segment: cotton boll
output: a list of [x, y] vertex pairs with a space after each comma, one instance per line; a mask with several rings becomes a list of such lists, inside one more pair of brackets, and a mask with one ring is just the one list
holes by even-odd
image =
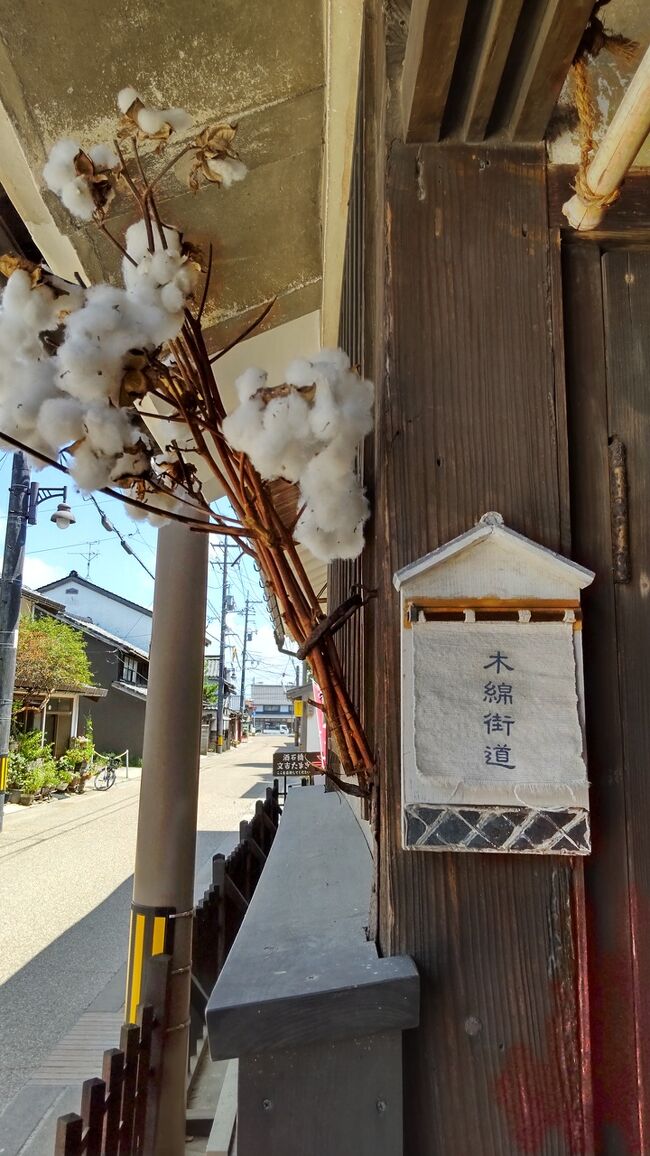
[[[125, 247], [130, 255], [138, 264], [149, 251], [146, 227], [143, 220], [139, 220], [128, 228], [125, 235]], [[162, 226], [169, 251], [180, 253], [181, 247], [181, 236], [180, 231], [172, 227]], [[156, 227], [154, 231], [154, 250], [162, 248], [161, 240]]]
[[183, 309], [186, 299], [185, 294], [174, 282], [163, 286], [160, 293], [161, 302], [166, 311], [171, 313], [175, 313]]
[[124, 410], [111, 406], [92, 406], [84, 413], [84, 427], [86, 431], [88, 444], [93, 450], [109, 456], [115, 456], [121, 454], [125, 446], [134, 445], [138, 439], [139, 433], [131, 424]]
[[350, 368], [350, 358], [341, 348], [331, 349], [327, 348], [319, 351], [318, 355], [313, 359], [316, 365], [322, 367], [331, 367], [341, 373]]
[[74, 160], [81, 148], [78, 142], [68, 139], [62, 139], [54, 144], [51, 149], [46, 163], [43, 170], [43, 177], [47, 186], [58, 195], [62, 194], [64, 186], [75, 177]]
[[92, 147], [89, 151], [89, 155], [95, 166], [104, 169], [112, 169], [117, 167], [119, 163], [119, 159], [113, 148], [110, 145], [101, 143]]
[[222, 427], [224, 435], [232, 448], [238, 451], [249, 453], [249, 446], [254, 446], [256, 439], [262, 431], [262, 414], [263, 406], [261, 400], [250, 397], [236, 408], [233, 412], [224, 419]]
[[358, 443], [372, 430], [373, 424], [372, 410], [374, 399], [374, 390], [370, 382], [360, 381], [355, 389], [343, 400], [340, 411], [341, 415], [341, 424]]
[[37, 433], [58, 450], [82, 438], [84, 431], [83, 421], [84, 407], [75, 399], [63, 397], [47, 399], [42, 405], [38, 414], [37, 427]]
[[265, 387], [267, 383], [268, 377], [267, 373], [261, 369], [257, 368], [249, 368], [240, 375], [235, 381], [235, 386], [240, 402], [246, 402], [250, 398], [259, 390]]
[[208, 167], [213, 174], [219, 178], [223, 187], [230, 188], [233, 183], [243, 180], [247, 174], [247, 167], [239, 160], [235, 158], [225, 157], [221, 158], [208, 159], [207, 162]]
[[122, 478], [129, 477], [141, 477], [149, 473], [150, 465], [147, 455], [141, 450], [135, 453], [126, 453], [119, 456], [112, 469], [110, 477], [111, 482], [118, 483]]
[[70, 465], [70, 471], [71, 475], [80, 489], [88, 492], [103, 488], [109, 484], [111, 470], [115, 459], [94, 452], [86, 441], [75, 450]]
[[38, 333], [54, 328], [58, 325], [56, 297], [48, 286], [44, 285], [33, 286], [29, 274], [24, 270], [19, 269], [12, 273], [7, 282], [2, 298], [2, 314], [23, 333], [19, 336], [17, 331], [14, 336], [18, 347], [26, 342], [28, 347], [36, 349]]
[[303, 388], [308, 387], [314, 384], [315, 376], [315, 372], [313, 363], [303, 358], [297, 358], [292, 361], [287, 368], [284, 375], [284, 379], [286, 383], [299, 388]]
[[190, 128], [193, 123], [193, 117], [182, 108], [171, 108], [164, 110], [165, 120], [176, 132], [181, 132]]
[[340, 431], [342, 414], [331, 385], [326, 381], [322, 381], [317, 385], [313, 403], [309, 415], [309, 425], [315, 437], [321, 441], [326, 442], [331, 441]]
[[84, 177], [77, 176], [65, 184], [61, 190], [60, 197], [63, 204], [72, 215], [82, 220], [92, 220], [95, 207], [89, 186]]
[[154, 135], [160, 131], [166, 123], [164, 113], [159, 109], [143, 107], [136, 114], [137, 123], [144, 133]]
[[135, 101], [140, 99], [137, 90], [131, 86], [127, 86], [120, 90], [117, 97], [117, 101], [118, 107], [121, 113], [126, 114]]

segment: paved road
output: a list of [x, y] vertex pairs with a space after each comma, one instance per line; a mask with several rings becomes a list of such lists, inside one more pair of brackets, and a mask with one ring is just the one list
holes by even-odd
[[[139, 791], [139, 771], [128, 781], [121, 779], [108, 793], [91, 792], [27, 808], [9, 808], [0, 842], [0, 1112], [125, 962]], [[271, 779], [272, 752], [287, 743], [285, 738], [256, 736], [232, 752], [202, 759], [197, 844], [197, 878], [207, 880], [211, 855], [238, 830], [240, 819], [249, 817]]]

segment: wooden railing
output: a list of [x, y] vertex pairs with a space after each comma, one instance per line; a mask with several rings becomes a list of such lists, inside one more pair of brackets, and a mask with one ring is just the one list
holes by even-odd
[[[54, 1156], [150, 1156], [153, 1150], [158, 1106], [157, 1085], [167, 1019], [167, 997], [171, 960], [166, 954], [148, 959], [143, 982], [143, 1001], [139, 1008], [138, 1024], [123, 1024], [119, 1048], [108, 1049], [104, 1054], [102, 1077], [87, 1079], [82, 1086], [81, 1113], [70, 1113], [58, 1118]], [[267, 789], [264, 801], [258, 799], [253, 818], [240, 824], [240, 841], [229, 856], [215, 855], [213, 861], [213, 882], [195, 909], [193, 924], [190, 1036], [190, 1056], [194, 1055], [204, 1036], [206, 1003], [245, 916], [275, 836], [281, 813], [277, 780]], [[192, 1116], [192, 1132], [200, 1135], [213, 1121]]]
[[158, 1098], [153, 1092], [159, 1073], [166, 1022], [166, 1010], [171, 956], [159, 955], [149, 959], [144, 980], [144, 1001], [139, 1010], [138, 1024], [124, 1024], [121, 1030], [120, 1047], [104, 1051], [102, 1078], [90, 1078], [82, 1085], [81, 1114], [69, 1113], [58, 1118], [55, 1145], [55, 1156], [144, 1156], [152, 1151], [152, 1144], [155, 1133]]
[[205, 1011], [208, 999], [241, 925], [258, 882], [276, 833], [281, 813], [278, 782], [274, 779], [274, 786], [266, 788], [266, 799], [257, 801], [252, 820], [240, 822], [240, 841], [227, 858], [220, 854], [214, 856], [212, 883], [196, 907], [193, 925], [191, 1018], [190, 1023], [190, 1057], [194, 1056], [203, 1038], [205, 1027]]

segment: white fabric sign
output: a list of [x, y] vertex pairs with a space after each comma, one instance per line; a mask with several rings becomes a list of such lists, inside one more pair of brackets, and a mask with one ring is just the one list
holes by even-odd
[[412, 674], [415, 782], [405, 784], [408, 802], [500, 805], [521, 804], [539, 809], [588, 804], [582, 733], [579, 720], [572, 623], [464, 622], [415, 623], [412, 628], [413, 656]]

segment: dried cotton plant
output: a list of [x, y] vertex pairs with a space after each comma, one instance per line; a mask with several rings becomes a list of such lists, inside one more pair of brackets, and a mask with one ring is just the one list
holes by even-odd
[[[74, 139], [55, 142], [43, 172], [45, 182], [77, 220], [94, 221], [122, 254], [123, 286], [68, 284], [45, 268], [11, 256], [0, 259], [0, 271], [8, 278], [0, 306], [0, 434], [8, 445], [24, 449], [36, 465], [53, 464], [71, 475], [81, 490], [102, 490], [122, 498], [130, 514], [159, 524], [173, 518], [198, 531], [231, 535], [256, 560], [303, 658], [307, 656], [322, 690], [327, 724], [345, 776], [358, 776], [359, 787], [334, 776], [345, 789], [366, 793], [375, 764], [344, 680], [333, 634], [363, 602], [358, 591], [326, 618], [297, 549], [300, 544], [324, 562], [360, 554], [369, 505], [355, 472], [356, 448], [372, 427], [373, 386], [360, 378], [340, 349], [291, 362], [280, 386], [270, 387], [263, 369], [249, 369], [237, 379], [238, 406], [227, 416], [213, 365], [232, 345], [209, 357], [201, 326], [211, 275], [212, 253], [200, 255], [177, 227], [164, 222], [155, 195], [161, 180], [181, 158], [190, 154], [189, 186], [196, 191], [204, 181], [226, 190], [247, 175], [234, 147], [236, 126], [221, 123], [206, 127], [184, 144], [150, 177], [138, 144], [155, 141], [155, 154], [173, 147], [174, 136], [191, 130], [191, 119], [183, 109], [149, 106], [134, 88], [125, 88], [117, 96], [121, 118], [113, 141], [84, 149]], [[121, 240], [105, 224], [108, 210], [118, 190], [129, 192], [138, 215]], [[223, 489], [236, 516], [217, 515], [204, 497], [197, 467], [200, 461]], [[281, 520], [270, 483], [278, 478], [297, 486], [298, 510], [291, 524]], [[165, 446], [156, 444], [142, 417], [161, 417], [174, 427], [175, 435]], [[270, 305], [239, 339], [246, 337], [267, 315]]]

